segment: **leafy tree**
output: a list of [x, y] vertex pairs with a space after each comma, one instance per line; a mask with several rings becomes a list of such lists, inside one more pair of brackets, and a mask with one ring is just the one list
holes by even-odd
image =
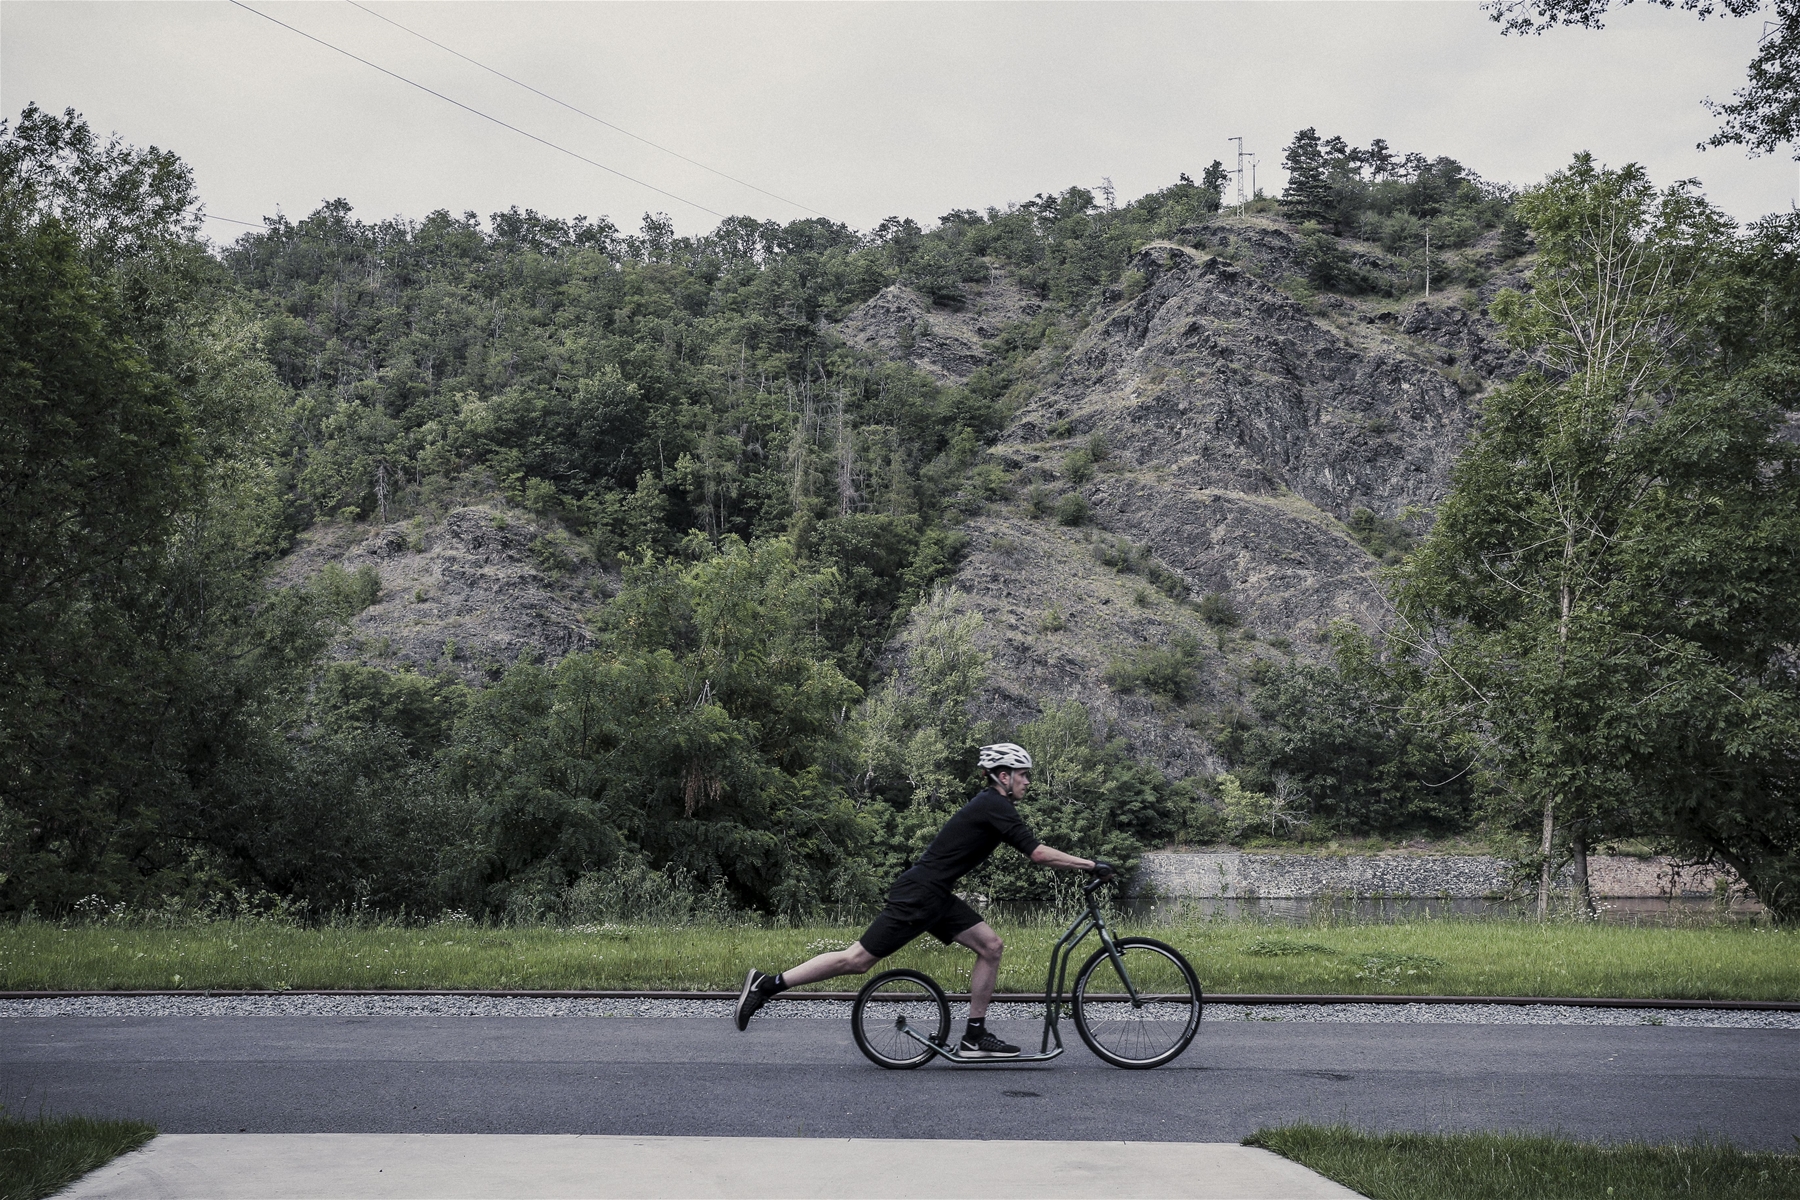
[[537, 912], [585, 874], [629, 858], [684, 871], [698, 880], [723, 880], [740, 899], [788, 917], [807, 916], [823, 901], [855, 903], [868, 891], [857, 849], [867, 835], [842, 786], [850, 762], [843, 722], [861, 692], [832, 665], [813, 629], [839, 597], [835, 572], [806, 570], [784, 539], [714, 548], [698, 538], [690, 544], [691, 564], [648, 558], [629, 570], [626, 589], [609, 612], [604, 648], [566, 659], [551, 671], [523, 665], [471, 701], [443, 758], [446, 786], [476, 809], [476, 832], [454, 884], [462, 896], [484, 910]]
[[[1741, 17], [1772, 10], [1776, 28], [1759, 40], [1759, 48], [1748, 67], [1748, 84], [1727, 103], [1703, 102], [1714, 115], [1724, 117], [1724, 124], [1702, 146], [1744, 145], [1753, 153], [1772, 153], [1779, 147], [1800, 140], [1800, 18], [1800, 4], [1788, 0], [1678, 0], [1652, 0], [1666, 9], [1680, 8], [1702, 19], [1721, 14]], [[1483, 8], [1508, 33], [1541, 33], [1561, 25], [1601, 29], [1614, 0], [1485, 0]]]
[[128, 146], [115, 136], [102, 144], [76, 110], [66, 109], [60, 118], [29, 103], [15, 123], [0, 122], [0, 175], [12, 203], [42, 219], [52, 219], [81, 246], [90, 265], [101, 270], [113, 269], [186, 246], [200, 229], [191, 170], [176, 155], [150, 147], [147, 151]]
[[1635, 165], [1609, 171], [1583, 155], [1519, 201], [1540, 248], [1529, 295], [1507, 294], [1494, 308], [1512, 338], [1537, 356], [1538, 368], [1493, 394], [1428, 540], [1401, 567], [1399, 605], [1428, 669], [1428, 694], [1460, 727], [1489, 787], [1516, 811], [1531, 808], [1541, 829], [1540, 910], [1546, 907], [1557, 833], [1566, 830], [1578, 854], [1596, 837], [1667, 830], [1687, 846], [1731, 864], [1775, 913], [1795, 915], [1800, 841], [1792, 800], [1800, 704], [1790, 661], [1800, 609], [1800, 478], [1792, 445], [1779, 436], [1791, 399], [1791, 343], [1766, 343], [1734, 364], [1722, 361], [1712, 320], [1769, 306], [1733, 268], [1741, 252], [1726, 221], [1682, 184], [1658, 193]]
[[1454, 750], [1406, 715], [1406, 708], [1419, 683], [1418, 672], [1406, 660], [1384, 660], [1367, 634], [1343, 623], [1332, 628], [1333, 656], [1327, 663], [1296, 662], [1265, 674], [1251, 701], [1261, 722], [1245, 732], [1237, 761], [1244, 784], [1280, 794], [1285, 779], [1288, 793], [1328, 829], [1347, 834], [1392, 834], [1416, 830], [1441, 835], [1465, 830], [1475, 814], [1466, 761], [1458, 761]]
[[1704, 102], [1713, 115], [1723, 117], [1723, 126], [1704, 143], [1712, 148], [1730, 144], [1744, 145], [1753, 154], [1775, 152], [1780, 146], [1800, 143], [1800, 5], [1791, 0], [1776, 0], [1772, 7], [1776, 15], [1777, 28], [1759, 42], [1759, 48], [1748, 67], [1748, 85], [1735, 93], [1732, 101], [1722, 104]]
[[1297, 224], [1307, 222], [1324, 222], [1332, 219], [1330, 188], [1326, 176], [1326, 163], [1316, 129], [1309, 127], [1296, 133], [1294, 139], [1284, 151], [1283, 164], [1288, 173], [1288, 180], [1281, 201], [1284, 216]]
[[212, 294], [219, 276], [193, 238], [189, 175], [173, 157], [100, 143], [72, 112], [58, 120], [30, 109], [0, 136], [0, 485], [0, 666], [0, 806], [10, 827], [0, 904], [60, 909], [87, 893], [121, 899], [181, 890], [235, 870], [229, 798], [279, 750], [278, 715], [293, 704], [336, 613], [309, 593], [267, 597], [261, 575], [279, 537], [268, 436], [277, 398], [246, 313]]

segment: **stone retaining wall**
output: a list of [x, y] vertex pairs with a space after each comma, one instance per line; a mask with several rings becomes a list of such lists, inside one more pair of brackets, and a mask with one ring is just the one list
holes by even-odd
[[[1509, 894], [1515, 885], [1511, 865], [1502, 859], [1483, 856], [1376, 855], [1336, 857], [1225, 852], [1154, 852], [1143, 855], [1133, 889], [1140, 896], [1244, 898], [1303, 898], [1326, 894], [1366, 897], [1407, 895], [1416, 897], [1485, 898]], [[1597, 898], [1710, 897], [1720, 872], [1714, 869], [1686, 867], [1667, 857], [1644, 859], [1619, 856], [1592, 856], [1589, 860], [1590, 885]], [[1572, 886], [1572, 878], [1565, 870], [1558, 886]]]

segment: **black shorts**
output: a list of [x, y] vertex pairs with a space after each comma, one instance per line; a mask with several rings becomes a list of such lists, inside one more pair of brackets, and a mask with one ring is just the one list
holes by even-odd
[[886, 905], [859, 940], [863, 948], [878, 959], [888, 957], [922, 934], [928, 932], [945, 944], [951, 944], [957, 936], [983, 921], [982, 915], [953, 893], [898, 883], [888, 896]]

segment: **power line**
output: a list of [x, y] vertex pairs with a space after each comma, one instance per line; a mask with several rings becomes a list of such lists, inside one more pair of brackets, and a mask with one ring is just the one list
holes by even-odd
[[251, 222], [208, 214], [201, 214], [203, 219], [223, 222], [255, 228], [263, 228], [263, 222]]
[[354, 0], [345, 0], [352, 6], [456, 57], [574, 113], [690, 164], [788, 205], [831, 220], [828, 215], [799, 202], [791, 200], [662, 145], [590, 113], [433, 39]]
[[456, 107], [594, 167], [723, 220], [724, 214], [610, 167], [577, 152], [526, 131], [441, 93], [260, 11], [239, 0], [229, 0], [233, 5], [369, 67], [398, 81], [425, 92]]

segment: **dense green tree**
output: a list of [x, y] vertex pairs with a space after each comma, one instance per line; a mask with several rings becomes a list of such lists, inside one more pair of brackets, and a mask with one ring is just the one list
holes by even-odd
[[1770, 307], [1735, 267], [1742, 253], [1727, 222], [1683, 185], [1658, 194], [1638, 167], [1605, 170], [1584, 155], [1519, 201], [1540, 248], [1529, 295], [1509, 294], [1494, 307], [1514, 340], [1536, 354], [1539, 368], [1493, 394], [1427, 542], [1407, 560], [1399, 597], [1440, 711], [1449, 713], [1502, 801], [1536, 813], [1541, 835], [1540, 907], [1546, 900], [1559, 828], [1579, 851], [1595, 837], [1673, 832], [1684, 845], [1727, 862], [1784, 919], [1800, 912], [1800, 822], [1793, 807], [1800, 704], [1790, 655], [1800, 631], [1800, 465], [1781, 433], [1793, 403], [1791, 344], [1774, 337], [1732, 363], [1719, 357], [1721, 314]]
[[270, 745], [269, 713], [297, 694], [334, 612], [308, 592], [267, 600], [261, 567], [275, 547], [277, 505], [267, 435], [277, 400], [249, 316], [217, 295], [218, 272], [193, 238], [190, 178], [173, 156], [99, 143], [72, 112], [57, 120], [31, 109], [0, 135], [0, 496], [0, 809], [5, 809], [1, 895], [8, 906], [62, 907], [90, 892], [117, 899], [181, 890], [231, 864], [218, 847], [231, 836], [215, 819], [223, 800]]
[[647, 559], [628, 571], [626, 590], [608, 611], [605, 648], [566, 659], [553, 670], [519, 667], [471, 701], [443, 758], [448, 790], [477, 813], [475, 832], [449, 885], [481, 910], [532, 914], [553, 906], [555, 896], [583, 876], [627, 860], [678, 869], [704, 881], [724, 880], [741, 901], [789, 917], [805, 916], [823, 902], [853, 903], [869, 898], [860, 846], [867, 834], [841, 785], [851, 757], [844, 724], [861, 691], [837, 670], [814, 629], [842, 599], [836, 572], [808, 570], [783, 539], [713, 548], [701, 539], [688, 547], [696, 562]]
[[[1516, 258], [1528, 250], [1521, 228], [1511, 216], [1511, 190], [1484, 182], [1453, 158], [1407, 154], [1397, 158], [1383, 139], [1376, 139], [1367, 149], [1351, 146], [1340, 136], [1321, 137], [1311, 128], [1298, 132], [1286, 152], [1291, 177], [1281, 202], [1283, 214], [1300, 227], [1299, 264], [1314, 288], [1346, 294], [1395, 294], [1424, 286], [1427, 237], [1432, 250], [1431, 276], [1434, 287], [1480, 284], [1487, 277], [1478, 255], [1444, 262], [1442, 252], [1468, 248], [1491, 228], [1513, 229], [1498, 242], [1503, 257]], [[1377, 270], [1358, 260], [1339, 240], [1348, 236], [1374, 243], [1402, 262]]]
[[1453, 748], [1406, 715], [1407, 704], [1419, 685], [1418, 671], [1409, 661], [1380, 657], [1370, 637], [1351, 625], [1333, 626], [1333, 657], [1323, 664], [1298, 661], [1266, 672], [1251, 701], [1261, 722], [1245, 732], [1237, 770], [1247, 788], [1273, 792], [1284, 777], [1293, 795], [1326, 831], [1355, 835], [1418, 832], [1440, 835], [1466, 830], [1475, 815], [1467, 760], [1459, 760]]
[[1331, 191], [1327, 178], [1326, 161], [1316, 129], [1309, 127], [1296, 133], [1293, 140], [1284, 151], [1283, 164], [1288, 173], [1288, 180], [1281, 199], [1283, 214], [1297, 224], [1307, 222], [1324, 222], [1332, 219]]

